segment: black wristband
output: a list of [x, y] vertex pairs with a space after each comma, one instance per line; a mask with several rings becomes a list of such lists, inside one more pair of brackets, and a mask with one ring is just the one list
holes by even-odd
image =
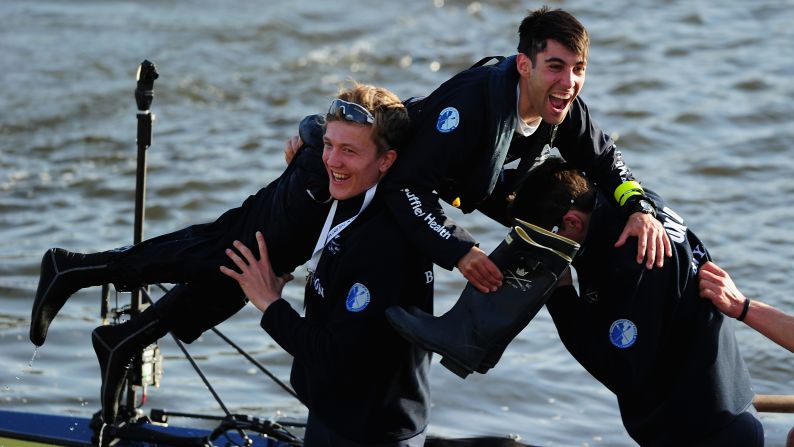
[[741, 313], [740, 314], [737, 318], [738, 321], [743, 321], [745, 318], [748, 312], [751, 299], [745, 297], [745, 300], [743, 304], [743, 308]]

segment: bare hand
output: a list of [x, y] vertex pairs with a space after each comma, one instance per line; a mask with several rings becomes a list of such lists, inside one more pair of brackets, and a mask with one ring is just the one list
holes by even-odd
[[637, 263], [640, 264], [645, 260], [647, 269], [652, 269], [655, 261], [656, 266], [661, 268], [664, 263], [664, 257], [672, 257], [672, 247], [669, 238], [660, 221], [648, 214], [637, 212], [630, 216], [623, 231], [614, 246], [619, 247], [623, 246], [631, 235], [638, 238]]
[[284, 150], [285, 160], [288, 165], [290, 164], [298, 150], [303, 144], [302, 139], [298, 136], [294, 136], [287, 140]]
[[233, 246], [242, 254], [244, 259], [240, 258], [233, 250], [227, 249], [225, 254], [232, 260], [242, 273], [237, 272], [224, 266], [219, 267], [222, 273], [236, 280], [247, 297], [257, 308], [264, 312], [268, 306], [280, 298], [282, 289], [287, 282], [294, 278], [289, 273], [277, 278], [269, 262], [265, 241], [261, 232], [257, 232], [256, 236], [260, 257], [259, 261], [245, 245], [238, 241], [234, 241]]
[[712, 262], [708, 262], [701, 267], [699, 275], [699, 281], [700, 295], [702, 298], [709, 299], [719, 311], [733, 318], [737, 318], [740, 315], [744, 305], [745, 297], [737, 288], [728, 273]]
[[503, 277], [500, 270], [492, 260], [488, 257], [486, 253], [477, 246], [473, 246], [469, 252], [461, 258], [457, 265], [458, 269], [469, 282], [481, 292], [486, 293], [495, 291], [501, 286]]

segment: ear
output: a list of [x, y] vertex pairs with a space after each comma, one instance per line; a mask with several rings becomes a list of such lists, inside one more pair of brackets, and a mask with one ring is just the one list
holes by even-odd
[[562, 221], [563, 227], [559, 232], [560, 235], [567, 237], [578, 242], [584, 241], [587, 231], [587, 221], [584, 213], [576, 210], [570, 210], [563, 216]]
[[394, 149], [390, 149], [380, 155], [379, 170], [381, 176], [386, 174], [386, 173], [391, 167], [397, 158], [397, 153]]
[[533, 66], [532, 62], [528, 56], [524, 54], [519, 52], [517, 55], [516, 60], [517, 69], [521, 77], [529, 77]]

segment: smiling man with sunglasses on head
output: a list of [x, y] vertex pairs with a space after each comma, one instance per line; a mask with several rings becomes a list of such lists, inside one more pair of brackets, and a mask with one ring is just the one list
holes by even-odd
[[[238, 283], [219, 271], [219, 266], [235, 267], [225, 252], [235, 239], [250, 247], [256, 247], [255, 233], [260, 232], [268, 242], [269, 260], [277, 275], [287, 274], [311, 258], [314, 251], [319, 258], [316, 242], [332, 204], [331, 192], [337, 198], [356, 195], [362, 185], [371, 186], [381, 175], [371, 169], [374, 165], [357, 165], [365, 157], [353, 157], [358, 147], [350, 142], [353, 136], [371, 145], [371, 138], [385, 153], [384, 158], [390, 167], [396, 153], [388, 149], [408, 130], [408, 116], [402, 103], [385, 90], [360, 85], [356, 90], [367, 93], [368, 104], [381, 107], [375, 113], [349, 100], [350, 92], [332, 102], [328, 115], [336, 120], [325, 133], [322, 126], [309, 125], [316, 119], [323, 123], [325, 117], [307, 119], [300, 126], [301, 135], [306, 142], [282, 175], [238, 207], [225, 212], [213, 223], [196, 225], [144, 241], [137, 245], [104, 252], [83, 254], [56, 248], [47, 250], [42, 258], [40, 279], [32, 310], [30, 338], [37, 347], [44, 344], [51, 322], [73, 294], [83, 288], [112, 282], [119, 288], [129, 288], [158, 282], [179, 283], [151, 306], [124, 323], [96, 328], [91, 336], [102, 376], [101, 399], [103, 421], [109, 424], [117, 422], [119, 400], [127, 370], [135, 354], [170, 331], [183, 342], [192, 342], [205, 331], [228, 318], [244, 306], [247, 300]], [[433, 265], [428, 264], [415, 282], [402, 279], [405, 284], [420, 284], [414, 296], [422, 308], [429, 310], [430, 299], [421, 293], [432, 293], [432, 281], [426, 282]], [[413, 397], [417, 404], [416, 428], [423, 429], [425, 389], [424, 374], [418, 374], [414, 380], [420, 389]], [[426, 353], [408, 353], [408, 344], [394, 334], [392, 342], [420, 367], [425, 367], [429, 357]], [[339, 147], [325, 166], [323, 162], [324, 146]], [[345, 215], [348, 201], [333, 207], [337, 216]], [[401, 436], [416, 434], [409, 429], [392, 433]], [[384, 266], [400, 259], [387, 257]], [[359, 133], [341, 132], [350, 130], [348, 121]], [[363, 310], [366, 305], [356, 302], [353, 307]], [[419, 260], [411, 259], [411, 265], [420, 266]], [[362, 378], [366, 382], [381, 383], [370, 378]], [[312, 284], [321, 284], [316, 275]], [[391, 119], [377, 121], [378, 116]], [[328, 286], [328, 293], [336, 293]]]
[[323, 156], [331, 196], [334, 200], [309, 265], [312, 273], [305, 290], [305, 317], [301, 317], [281, 295], [283, 286], [291, 277], [275, 275], [267, 256], [270, 242], [259, 235], [254, 252], [240, 242], [233, 243], [242, 256], [229, 249], [228, 253], [240, 272], [224, 267], [221, 271], [236, 280], [254, 305], [263, 312], [261, 325], [293, 358], [291, 381], [297, 394], [310, 410], [304, 442], [307, 447], [376, 445], [382, 447], [411, 447], [423, 445], [429, 410], [428, 378], [430, 353], [402, 338], [387, 322], [384, 313], [388, 306], [414, 306], [426, 312], [432, 312], [433, 274], [430, 260], [422, 256], [399, 230], [382, 200], [379, 182], [389, 170], [397, 157], [397, 149], [409, 123], [407, 111], [398, 98], [385, 90], [366, 86], [356, 86], [335, 100], [326, 116]]

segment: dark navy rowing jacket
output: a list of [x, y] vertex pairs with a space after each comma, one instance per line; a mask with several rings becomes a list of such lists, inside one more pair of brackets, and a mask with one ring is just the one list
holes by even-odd
[[[262, 316], [261, 325], [294, 359], [290, 380], [300, 399], [318, 419], [338, 435], [359, 443], [383, 443], [410, 438], [425, 429], [428, 422], [430, 353], [407, 341], [392, 329], [383, 312], [391, 305], [413, 305], [432, 314], [433, 281], [432, 263], [421, 255], [399, 230], [386, 210], [378, 192], [372, 202], [356, 219], [325, 247], [316, 269], [306, 286], [304, 319], [283, 299], [273, 303]], [[362, 202], [360, 196], [340, 203], [334, 224], [356, 214]]]
[[659, 208], [658, 215], [673, 244], [673, 257], [665, 259], [664, 267], [648, 270], [636, 261], [636, 239], [618, 249], [613, 246], [623, 226], [623, 217], [616, 207], [600, 196], [591, 218], [587, 237], [573, 263], [579, 280], [579, 296], [571, 285], [557, 289], [547, 305], [562, 340], [569, 351], [593, 376], [616, 394], [624, 425], [631, 436], [642, 446], [694, 445], [718, 431], [749, 406], [753, 397], [748, 372], [735, 340], [733, 321], [724, 317], [710, 302], [699, 297], [698, 269], [709, 257], [704, 245], [685, 225], [682, 218], [666, 206], [662, 199], [651, 191], [645, 190]]
[[[446, 82], [425, 98], [407, 101], [412, 123], [412, 136], [402, 148], [395, 165], [382, 183], [388, 205], [402, 229], [419, 248], [438, 265], [451, 270], [475, 243], [474, 237], [447, 216], [438, 199], [457, 204], [463, 212], [469, 212], [478, 208], [493, 218], [506, 224], [503, 211], [507, 205], [506, 197], [515, 190], [523, 172], [542, 160], [548, 144], [559, 149], [562, 156], [575, 167], [586, 172], [608, 197], [612, 197], [616, 188], [624, 182], [634, 179], [611, 138], [603, 132], [591, 117], [584, 101], [579, 97], [572, 103], [569, 114], [560, 125], [555, 127], [544, 123], [529, 138], [515, 134], [517, 122], [517, 85], [519, 78], [514, 55], [495, 65], [480, 66], [463, 71]], [[518, 175], [512, 178], [504, 176], [504, 163], [522, 158]]]

